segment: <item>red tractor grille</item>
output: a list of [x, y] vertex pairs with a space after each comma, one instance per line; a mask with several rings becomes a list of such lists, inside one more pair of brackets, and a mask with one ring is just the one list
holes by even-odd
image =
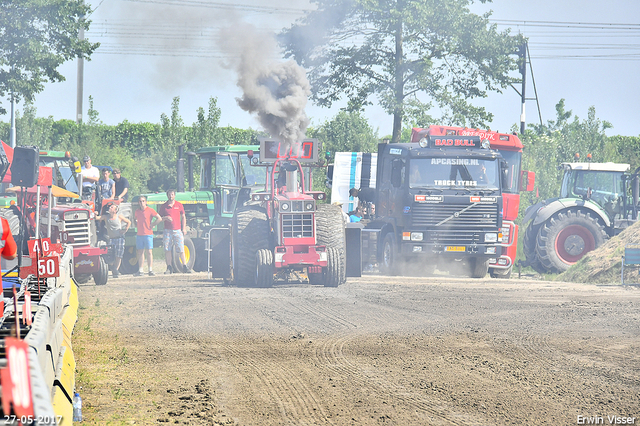
[[314, 237], [313, 228], [314, 222], [313, 217], [313, 213], [304, 213], [300, 214], [281, 214], [282, 224], [282, 236], [285, 238], [297, 238]]

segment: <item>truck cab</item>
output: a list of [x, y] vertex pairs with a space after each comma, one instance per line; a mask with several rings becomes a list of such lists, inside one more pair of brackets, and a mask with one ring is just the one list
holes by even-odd
[[[487, 274], [489, 259], [501, 255], [502, 232], [502, 191], [507, 179], [507, 166], [500, 153], [482, 145], [478, 136], [428, 136], [417, 143], [380, 144], [377, 157], [376, 184], [377, 193], [376, 214], [364, 227], [363, 232], [375, 231], [377, 243], [366, 245], [375, 248], [381, 273], [402, 274], [407, 269], [415, 269], [417, 264], [422, 273], [429, 274], [437, 267], [441, 271], [464, 271], [472, 277], [482, 277]], [[363, 258], [370, 258], [371, 254], [364, 253]]]

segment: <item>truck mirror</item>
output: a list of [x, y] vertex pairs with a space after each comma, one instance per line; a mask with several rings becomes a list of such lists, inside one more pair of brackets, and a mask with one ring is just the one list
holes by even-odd
[[521, 183], [520, 187], [525, 191], [529, 191], [527, 192], [533, 191], [535, 184], [535, 172], [527, 171], [522, 171], [521, 174]]
[[402, 174], [401, 176], [402, 169], [404, 164], [402, 160], [397, 159], [393, 161], [392, 165], [391, 178], [391, 182], [392, 186], [396, 187], [396, 188], [401, 186], [402, 180]]

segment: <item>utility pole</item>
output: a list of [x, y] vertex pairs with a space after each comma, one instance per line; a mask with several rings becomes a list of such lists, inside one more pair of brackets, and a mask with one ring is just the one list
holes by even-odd
[[15, 113], [15, 97], [12, 91], [11, 93], [11, 106], [10, 129], [10, 146], [11, 148], [15, 148], [16, 144], [16, 136]]
[[526, 56], [527, 48], [527, 44], [525, 41], [519, 48], [518, 52], [520, 59], [519, 69], [522, 76], [521, 102], [520, 128], [520, 133], [524, 135], [525, 129], [525, 120], [526, 116], [525, 111], [525, 103], [526, 97], [525, 93], [526, 87], [526, 70], [527, 60]]
[[[83, 77], [84, 61], [82, 56], [78, 57], [77, 78], [77, 113], [76, 120], [77, 124], [81, 124], [83, 117], [82, 118], [83, 107]], [[84, 29], [80, 28], [78, 36], [80, 41], [84, 40]], [[84, 15], [79, 19], [84, 22]], [[84, 0], [83, 3], [84, 6]]]

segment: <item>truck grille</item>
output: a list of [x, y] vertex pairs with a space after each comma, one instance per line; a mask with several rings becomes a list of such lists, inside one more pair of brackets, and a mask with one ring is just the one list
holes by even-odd
[[449, 245], [461, 245], [478, 244], [482, 243], [482, 233], [478, 232], [462, 231], [448, 230], [445, 229], [441, 230], [436, 230], [427, 232], [429, 242], [436, 244]]
[[68, 219], [64, 221], [63, 230], [69, 233], [69, 234], [73, 239], [71, 245], [74, 246], [84, 246], [90, 244], [90, 224], [89, 219]]
[[[425, 204], [417, 203], [413, 205], [412, 214], [412, 229], [435, 228], [436, 233], [443, 233], [455, 230], [465, 230], [469, 231], [478, 230], [489, 228], [497, 228], [498, 224], [498, 204], [478, 204], [474, 205], [467, 210], [461, 213], [459, 213], [469, 205], [433, 204]], [[451, 218], [437, 227], [435, 226], [448, 218]], [[450, 217], [458, 212], [458, 217]]]
[[282, 236], [285, 238], [296, 238], [313, 237], [313, 213], [305, 213], [301, 214], [281, 214], [282, 224]]

